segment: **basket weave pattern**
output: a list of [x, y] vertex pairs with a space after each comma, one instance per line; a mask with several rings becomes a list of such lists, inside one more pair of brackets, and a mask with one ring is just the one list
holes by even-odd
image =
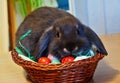
[[23, 67], [27, 74], [30, 80], [34, 82], [35, 83], [86, 83], [92, 78], [95, 71], [97, 65], [100, 59], [101, 59], [105, 56], [104, 55], [98, 54], [94, 56], [87, 59], [85, 59], [77, 61], [67, 63], [59, 64], [50, 64], [42, 65], [44, 64], [39, 64], [35, 62], [25, 60], [19, 56], [18, 57], [18, 53], [14, 50], [12, 50], [11, 54], [14, 62], [19, 65]]

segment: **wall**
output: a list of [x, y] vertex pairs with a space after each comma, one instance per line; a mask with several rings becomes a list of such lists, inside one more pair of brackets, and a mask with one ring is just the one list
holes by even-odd
[[7, 8], [7, 0], [0, 0], [0, 11], [1, 9], [0, 14], [0, 57], [2, 55], [6, 55], [8, 52], [8, 45], [9, 47], [8, 40], [8, 21]]
[[83, 23], [89, 26], [98, 34], [105, 34], [120, 33], [120, 22], [119, 24], [120, 20], [120, 4], [119, 6], [120, 0], [75, 0], [73, 1], [72, 1], [74, 6], [73, 6], [72, 10], [74, 15], [82, 21], [82, 23]]
[[104, 0], [105, 6], [105, 11], [106, 25], [107, 33], [120, 33], [120, 0]]

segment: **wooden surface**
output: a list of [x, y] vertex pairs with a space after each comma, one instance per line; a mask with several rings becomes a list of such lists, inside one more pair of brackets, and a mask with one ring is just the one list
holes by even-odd
[[15, 46], [15, 33], [17, 28], [16, 24], [17, 26], [16, 18], [16, 14], [15, 7], [14, 0], [8, 0], [8, 10], [9, 24], [9, 31], [10, 43], [10, 47], [9, 45], [10, 49], [13, 49]]
[[[112, 35], [103, 35], [99, 37], [102, 39], [102, 40], [109, 54], [108, 56], [107, 56], [99, 62], [99, 63], [93, 78], [90, 83], [120, 83], [120, 34], [116, 34]], [[25, 73], [23, 69], [19, 66], [14, 63], [11, 58], [10, 54], [6, 55], [2, 55], [2, 57], [0, 54], [0, 83], [32, 83], [25, 78]], [[0, 49], [2, 50], [1, 47]]]

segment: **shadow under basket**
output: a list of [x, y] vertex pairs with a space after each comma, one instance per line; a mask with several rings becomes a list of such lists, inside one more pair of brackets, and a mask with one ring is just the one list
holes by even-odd
[[92, 57], [85, 59], [77, 61], [69, 62], [70, 63], [54, 64], [39, 64], [35, 62], [29, 61], [24, 59], [17, 55], [19, 54], [14, 50], [12, 50], [11, 54], [14, 62], [19, 65], [23, 67], [23, 68], [26, 72], [29, 79], [34, 83], [87, 83], [93, 76], [98, 63], [100, 59], [101, 59], [105, 56], [101, 54], [98, 54]]

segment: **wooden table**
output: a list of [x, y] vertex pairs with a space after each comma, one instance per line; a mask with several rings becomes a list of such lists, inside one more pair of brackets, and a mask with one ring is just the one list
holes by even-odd
[[[99, 62], [99, 63], [93, 78], [90, 83], [120, 83], [120, 34], [114, 34], [112, 35], [101, 35], [100, 37], [102, 40], [109, 54], [108, 56], [107, 56]], [[32, 83], [26, 79], [25, 76], [24, 70], [19, 66], [14, 63], [11, 58], [10, 54], [6, 55], [0, 55], [0, 83]]]

